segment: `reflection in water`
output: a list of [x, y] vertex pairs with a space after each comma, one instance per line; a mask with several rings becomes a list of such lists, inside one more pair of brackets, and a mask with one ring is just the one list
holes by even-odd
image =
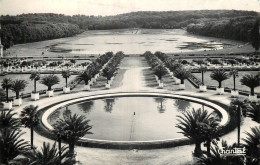
[[174, 104], [179, 112], [183, 112], [187, 110], [190, 106], [190, 102], [186, 101], [187, 100], [176, 99]]
[[105, 111], [111, 113], [113, 109], [113, 106], [115, 102], [115, 98], [110, 98], [102, 100], [104, 101], [104, 107]]
[[159, 112], [160, 113], [164, 113], [166, 109], [164, 104], [166, 100], [165, 98], [161, 97], [156, 97], [158, 98], [154, 98], [155, 102], [159, 103], [158, 104], [157, 108]]
[[90, 101], [86, 101], [82, 103], [77, 104], [80, 110], [84, 112], [85, 113], [90, 113], [90, 112], [92, 109], [94, 103], [91, 99]]
[[71, 114], [71, 110], [68, 109], [68, 106], [66, 106], [66, 110], [64, 111], [63, 112], [63, 117], [66, 121], [68, 119]]

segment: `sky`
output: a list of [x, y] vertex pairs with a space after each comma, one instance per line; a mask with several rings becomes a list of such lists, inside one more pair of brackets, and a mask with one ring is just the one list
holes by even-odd
[[105, 16], [110, 15], [114, 15], [131, 12], [140, 11], [165, 11], [188, 10], [199, 10], [206, 9], [210, 10], [221, 9], [249, 10], [260, 12], [260, 0], [0, 0], [0, 15], [14, 15], [26, 13], [55, 13], [69, 15], [75, 15], [79, 14], [86, 15], [100, 15]]

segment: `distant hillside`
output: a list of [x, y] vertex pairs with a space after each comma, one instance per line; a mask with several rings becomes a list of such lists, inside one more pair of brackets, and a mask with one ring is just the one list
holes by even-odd
[[[169, 29], [178, 28], [187, 28], [187, 31], [196, 34], [233, 39], [245, 41], [248, 41], [248, 35], [247, 33], [252, 27], [253, 22], [258, 18], [258, 13], [251, 11], [223, 10], [202, 10], [200, 11], [178, 11], [156, 12], [149, 11], [145, 12], [135, 12], [111, 16], [101, 17], [103, 16], [90, 16], [80, 15], [68, 16], [61, 14], [54, 14], [50, 13], [42, 14], [25, 14], [14, 16], [1, 16], [0, 21], [2, 24], [2, 31], [1, 35], [3, 44], [5, 48], [8, 48], [14, 44], [20, 43], [24, 43], [26, 37], [26, 42], [31, 42], [51, 39], [71, 36], [79, 33], [85, 30], [99, 30], [112, 29], [135, 28]], [[26, 20], [26, 26], [24, 25]]]

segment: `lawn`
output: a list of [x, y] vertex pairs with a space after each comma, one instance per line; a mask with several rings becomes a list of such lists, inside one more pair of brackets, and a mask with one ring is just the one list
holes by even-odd
[[[13, 80], [17, 79], [22, 80], [24, 80], [28, 82], [27, 86], [24, 91], [20, 92], [20, 94], [24, 93], [29, 93], [33, 91], [34, 87], [34, 82], [29, 79], [30, 75], [31, 74], [8, 74], [8, 75], [0, 77], [0, 83], [2, 83], [2, 80], [5, 78], [11, 78]], [[61, 74], [57, 74], [60, 80], [59, 84], [53, 86], [52, 88], [57, 88], [65, 86], [65, 80], [62, 76]], [[43, 90], [47, 90], [47, 87], [44, 85], [39, 83], [39, 81], [37, 81], [37, 91]], [[73, 80], [76, 76], [77, 75], [71, 75], [68, 80], [68, 83]], [[15, 96], [15, 93], [13, 91], [9, 90], [9, 96]], [[41, 78], [42, 77], [48, 74], [41, 74]]]
[[[236, 78], [236, 89], [244, 90], [249, 91], [251, 90], [246, 86], [242, 85], [241, 84], [240, 80], [244, 75], [249, 74], [256, 74], [259, 72], [255, 71], [240, 71], [242, 72], [238, 72], [239, 76], [239, 77]], [[218, 86], [218, 82], [216, 81], [211, 79], [210, 77], [211, 71], [209, 71], [204, 74], [204, 81], [205, 85]], [[226, 87], [233, 88], [233, 79], [232, 77], [230, 78], [229, 79], [222, 82], [222, 87]], [[195, 76], [201, 80], [201, 73], [193, 73]], [[256, 88], [255, 87], [255, 92], [258, 93], [260, 93], [260, 86]]]

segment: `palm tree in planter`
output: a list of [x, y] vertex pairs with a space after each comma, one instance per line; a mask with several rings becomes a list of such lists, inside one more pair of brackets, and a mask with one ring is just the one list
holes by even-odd
[[205, 67], [201, 65], [199, 69], [199, 71], [200, 71], [202, 75], [202, 79], [201, 79], [202, 81], [201, 86], [200, 84], [200, 88], [199, 86], [201, 92], [206, 92], [207, 91], [207, 87], [208, 86], [204, 85], [204, 74], [207, 70], [207, 67]]
[[20, 106], [22, 103], [22, 98], [20, 98], [19, 93], [24, 90], [27, 85], [27, 82], [24, 80], [20, 80], [16, 79], [18, 80], [14, 80], [12, 84], [11, 89], [13, 91], [16, 93], [16, 99], [14, 101], [14, 105], [16, 105]]
[[200, 126], [204, 123], [205, 124], [209, 123], [209, 119], [210, 121], [212, 117], [212, 114], [205, 110], [197, 109], [198, 110], [193, 109], [190, 111], [185, 111], [182, 115], [178, 115], [177, 118], [178, 124], [177, 122], [176, 127], [182, 130], [182, 134], [195, 142], [195, 145], [194, 156], [198, 157], [202, 155], [201, 144], [205, 139], [203, 132], [203, 130], [204, 128]]
[[[24, 159], [20, 161], [22, 165], [23, 163], [28, 164], [47, 165], [73, 165], [76, 163], [75, 156], [76, 155], [71, 155], [69, 152], [68, 147], [62, 147], [60, 151], [57, 151], [56, 144], [55, 142], [52, 146], [48, 143], [43, 142], [43, 145], [40, 150], [36, 150], [29, 151], [24, 154], [25, 158]], [[60, 155], [59, 156], [59, 152], [62, 154]]]
[[249, 99], [251, 101], [256, 101], [257, 99], [257, 95], [254, 95], [254, 89], [259, 86], [260, 86], [260, 77], [259, 75], [249, 74], [248, 75], [244, 75], [240, 81], [242, 85], [244, 85], [250, 88], [250, 92]]
[[162, 65], [157, 65], [153, 70], [154, 74], [158, 77], [158, 80], [159, 88], [163, 88], [163, 84], [162, 80], [163, 76], [164, 76], [168, 73], [164, 66]]
[[27, 106], [22, 110], [20, 115], [21, 121], [22, 123], [25, 127], [30, 128], [31, 132], [31, 149], [33, 149], [33, 145], [34, 133], [33, 131], [34, 127], [38, 125], [39, 121], [39, 119], [36, 113], [37, 113], [38, 106], [30, 105], [28, 106]]
[[4, 109], [11, 109], [12, 107], [12, 101], [9, 102], [8, 94], [8, 90], [11, 88], [13, 81], [9, 78], [4, 78], [1, 84], [2, 88], [5, 90], [6, 90], [6, 102], [2, 104], [4, 104]]
[[82, 115], [80, 116], [79, 116], [76, 114], [72, 115], [71, 115], [66, 119], [61, 119], [56, 122], [54, 126], [54, 131], [53, 129], [54, 134], [62, 136], [60, 137], [69, 144], [69, 152], [72, 154], [74, 154], [74, 148], [76, 143], [79, 139], [87, 134], [93, 134], [89, 131], [93, 128], [89, 124], [90, 120], [86, 120], [86, 117]]
[[188, 70], [182, 67], [179, 68], [174, 71], [174, 76], [181, 80], [181, 84], [179, 85], [179, 89], [185, 89], [185, 87], [184, 80], [189, 78], [191, 73], [190, 70]]
[[234, 97], [238, 97], [238, 93], [239, 94], [237, 89], [236, 91], [236, 79], [239, 75], [238, 76], [238, 71], [234, 69], [233, 68], [230, 72], [230, 76], [234, 77], [233, 78], [233, 83], [234, 87], [232, 91], [231, 89], [231, 96]]
[[30, 80], [34, 81], [34, 90], [31, 94], [31, 100], [38, 100], [39, 98], [39, 94], [36, 89], [36, 83], [39, 79], [40, 81], [40, 73], [38, 72], [33, 72], [32, 74], [31, 72], [30, 79]]
[[52, 86], [58, 84], [60, 82], [59, 77], [53, 74], [48, 75], [43, 77], [42, 78], [40, 82], [42, 84], [46, 85], [48, 88], [47, 93], [48, 97], [50, 97], [54, 95], [54, 93], [52, 89]]
[[103, 69], [103, 76], [107, 78], [106, 88], [109, 89], [111, 85], [111, 78], [113, 77], [114, 73], [115, 70], [112, 68], [107, 67]]
[[222, 88], [222, 81], [229, 79], [229, 75], [228, 74], [225, 70], [221, 69], [215, 69], [215, 71], [214, 69], [210, 75], [211, 79], [214, 80], [215, 80], [219, 83], [218, 88], [216, 88], [218, 94], [223, 94], [224, 92], [224, 88]]
[[81, 72], [76, 78], [78, 82], [84, 81], [84, 85], [85, 83], [84, 89], [89, 90], [90, 90], [90, 86], [89, 82], [91, 79], [91, 72], [90, 74], [89, 70], [84, 70], [86, 71]]
[[70, 91], [70, 87], [68, 87], [68, 81], [67, 83], [68, 78], [72, 75], [71, 74], [69, 70], [64, 70], [66, 71], [62, 71], [62, 75], [64, 79], [65, 78], [66, 83], [66, 87], [63, 87], [63, 92], [65, 93], [69, 93]]

